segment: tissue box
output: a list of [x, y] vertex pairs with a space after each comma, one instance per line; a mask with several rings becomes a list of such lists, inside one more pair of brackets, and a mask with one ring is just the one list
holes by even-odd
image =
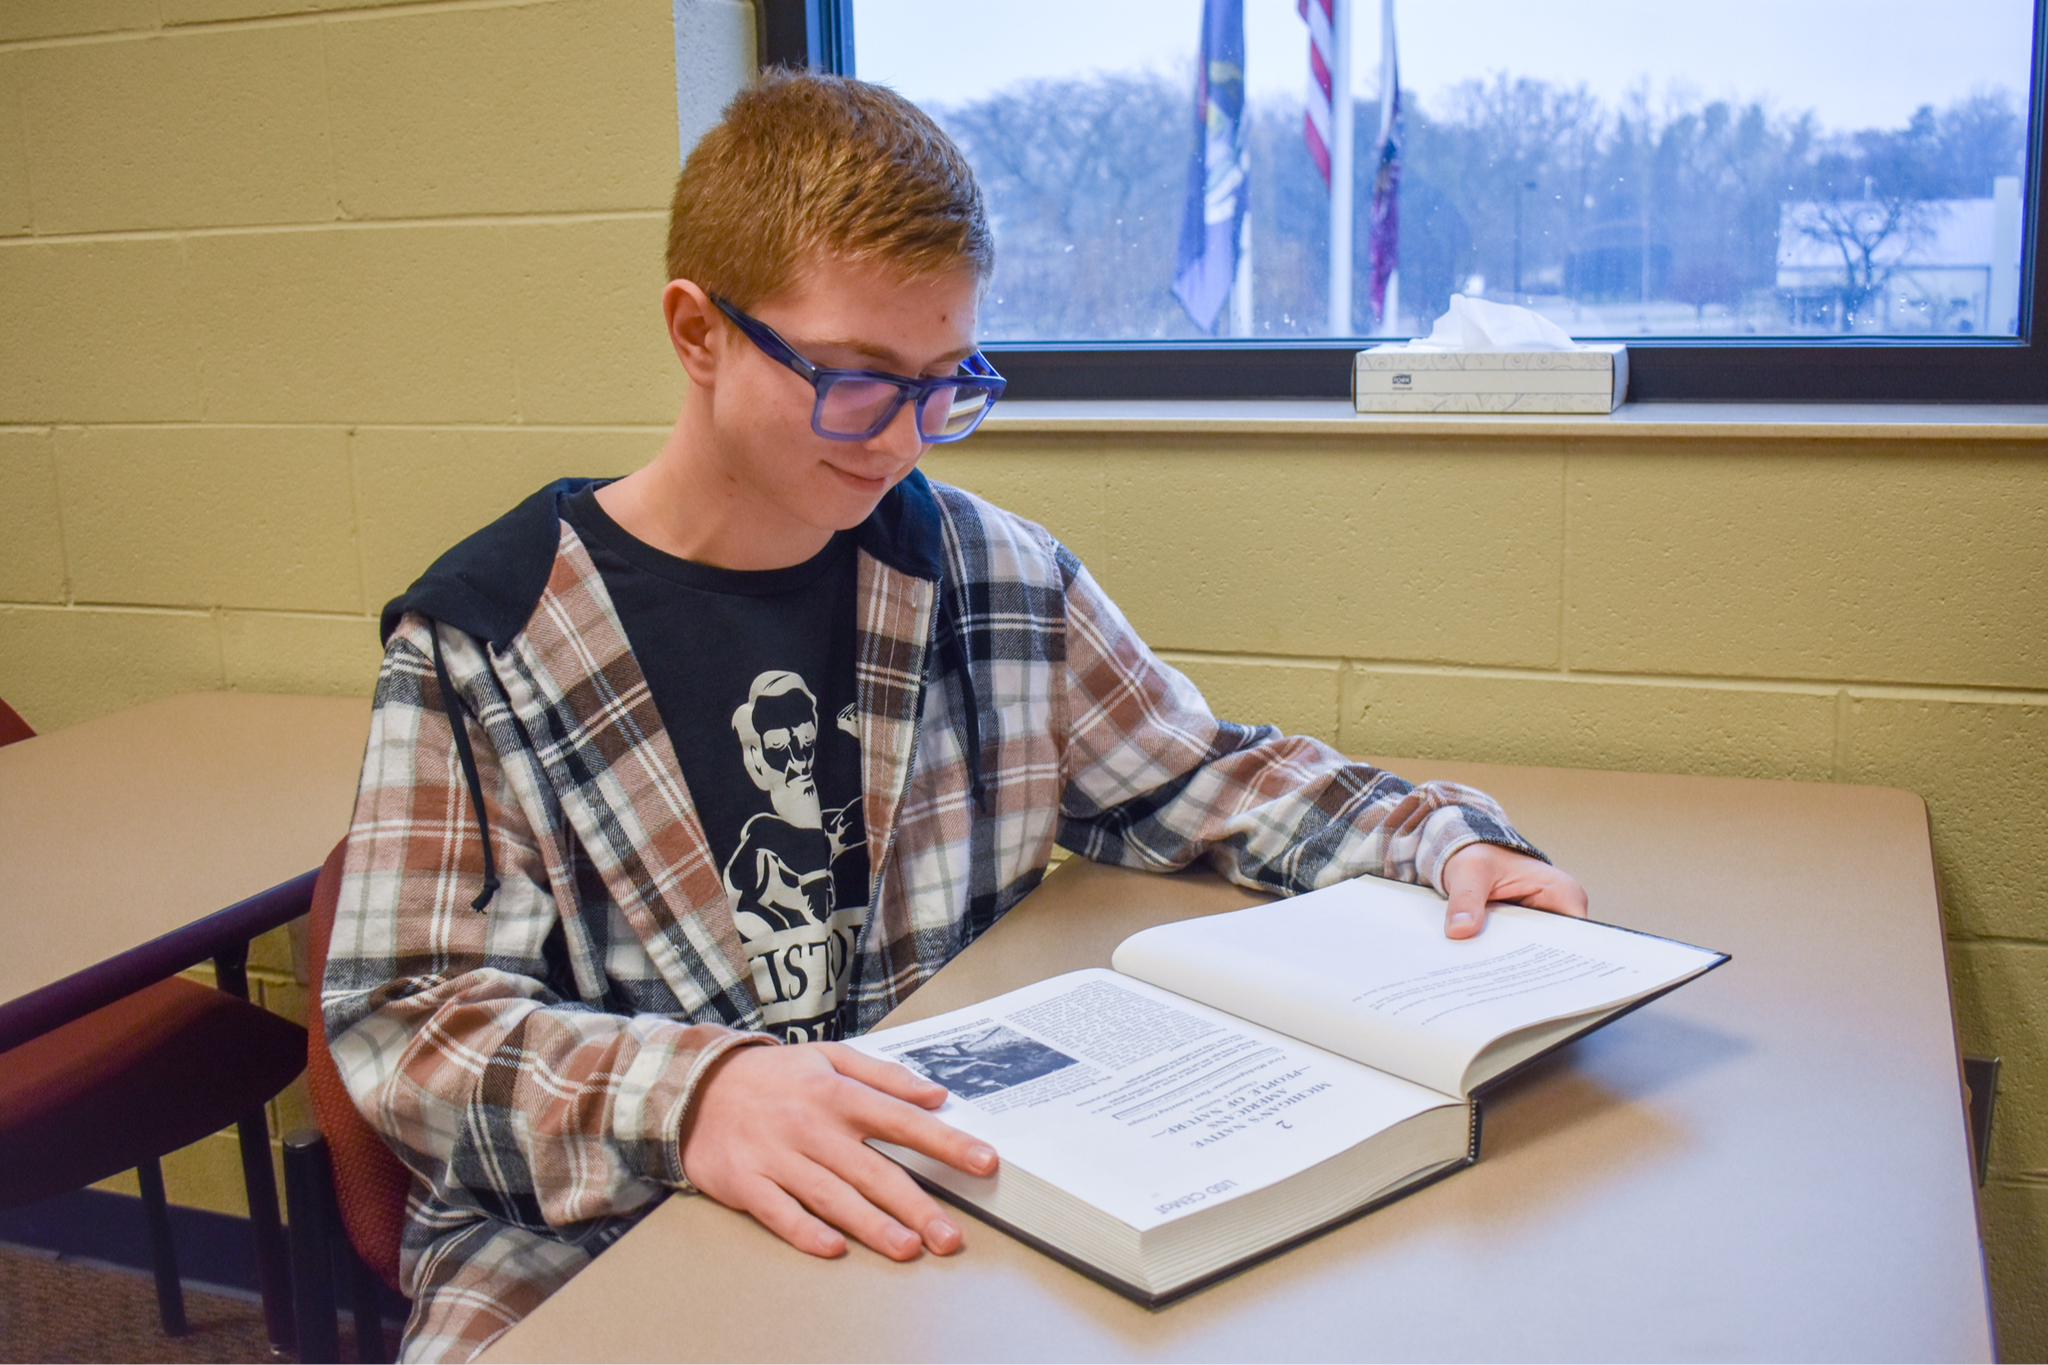
[[1626, 346], [1611, 343], [1570, 350], [1527, 351], [1469, 351], [1413, 350], [1394, 345], [1357, 353], [1354, 372], [1354, 402], [1358, 412], [1609, 413], [1619, 406], [1626, 394], [1628, 371]]

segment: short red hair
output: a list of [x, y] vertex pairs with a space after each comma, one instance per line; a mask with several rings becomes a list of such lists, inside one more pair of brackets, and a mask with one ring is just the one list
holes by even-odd
[[687, 280], [746, 309], [792, 288], [802, 270], [820, 258], [891, 265], [911, 277], [965, 267], [985, 282], [994, 266], [993, 240], [980, 187], [962, 153], [928, 115], [889, 89], [844, 77], [771, 71], [735, 98], [686, 159], [673, 196], [667, 246], [668, 277]]

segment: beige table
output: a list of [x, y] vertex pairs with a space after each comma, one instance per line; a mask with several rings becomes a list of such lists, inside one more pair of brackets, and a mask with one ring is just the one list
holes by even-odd
[[0, 954], [0, 1050], [200, 961], [292, 917], [310, 894], [310, 875], [348, 826], [368, 726], [368, 700], [220, 692], [171, 697], [0, 748], [0, 914], [7, 950]]
[[[1598, 916], [1732, 952], [1732, 963], [1511, 1081], [1488, 1108], [1479, 1165], [1162, 1311], [1148, 1312], [972, 1220], [964, 1254], [898, 1266], [857, 1248], [839, 1263], [810, 1260], [707, 1199], [672, 1198], [489, 1352], [489, 1360], [991, 1360], [1990, 1359], [1987, 1299], [1924, 807], [1915, 796], [1887, 789], [1395, 761], [1405, 776], [1459, 778], [1494, 792], [1530, 836], [1587, 884]], [[1249, 899], [1206, 875], [1157, 878], [1070, 864], [905, 1005], [901, 1019], [959, 1006], [1062, 969], [1102, 963], [1123, 934], [1157, 920], [1234, 907]]]

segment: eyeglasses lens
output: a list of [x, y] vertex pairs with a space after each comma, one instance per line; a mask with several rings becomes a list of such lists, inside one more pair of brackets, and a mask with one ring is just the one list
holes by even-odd
[[[829, 433], [851, 436], [869, 436], [891, 419], [906, 394], [902, 388], [884, 382], [855, 379], [836, 379], [822, 386], [816, 410], [820, 428]], [[942, 387], [929, 392], [918, 407], [918, 424], [924, 439], [943, 439], [970, 431], [990, 403], [988, 390], [977, 386]]]
[[850, 435], [865, 435], [883, 419], [900, 400], [903, 391], [889, 383], [854, 379], [841, 379], [829, 383], [819, 394], [817, 412], [821, 427], [828, 432]]
[[928, 438], [958, 435], [972, 428], [988, 405], [989, 397], [987, 390], [977, 387], [935, 389], [925, 400], [920, 410], [921, 431]]

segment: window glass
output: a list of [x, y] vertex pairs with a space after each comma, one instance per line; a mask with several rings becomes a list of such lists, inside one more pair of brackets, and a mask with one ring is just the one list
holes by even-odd
[[[854, 37], [860, 76], [889, 84], [937, 116], [977, 167], [995, 222], [1000, 256], [981, 322], [989, 341], [1248, 337], [1274, 340], [1425, 333], [1454, 292], [1529, 306], [1580, 337], [2014, 337], [2018, 326], [2033, 9], [2025, 0], [1522, 0], [1350, 0], [1349, 88], [1354, 109], [1348, 291], [1326, 164], [1339, 102], [1316, 100], [1310, 32], [1325, 9], [1344, 27], [1343, 0], [1208, 0], [1207, 22], [1242, 8], [1242, 39], [1209, 33], [1207, 159], [1193, 174], [1204, 0], [992, 0], [937, 12], [926, 0], [857, 0]], [[1389, 139], [1383, 91], [1385, 12], [1392, 11], [1399, 103]], [[1242, 219], [1234, 213], [1233, 170], [1248, 187]], [[1333, 36], [1320, 54], [1342, 75]]]

